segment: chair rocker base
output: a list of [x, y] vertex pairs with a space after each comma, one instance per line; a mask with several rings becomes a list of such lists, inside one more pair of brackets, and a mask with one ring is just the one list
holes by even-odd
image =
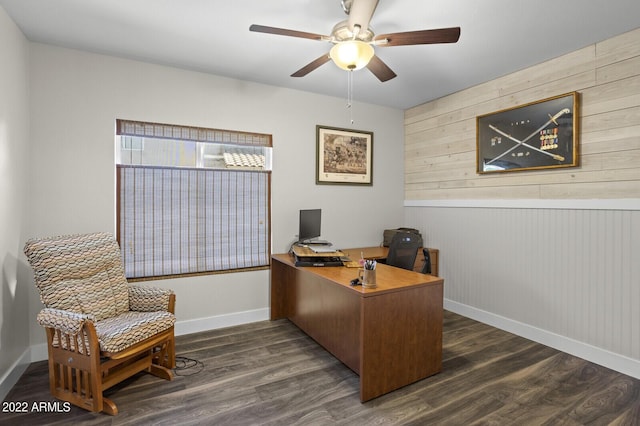
[[[82, 333], [74, 336], [52, 328], [46, 328], [49, 354], [49, 369], [50, 391], [55, 398], [65, 401], [92, 412], [103, 412], [110, 415], [118, 415], [117, 405], [111, 400], [103, 396], [104, 391], [130, 377], [140, 372], [144, 371], [166, 380], [172, 380], [174, 376], [172, 370], [175, 366], [174, 327], [138, 343], [123, 351], [115, 353], [100, 352], [97, 338], [93, 324], [85, 323]], [[62, 347], [54, 342], [66, 342]], [[86, 335], [87, 339], [82, 341], [81, 335]]]

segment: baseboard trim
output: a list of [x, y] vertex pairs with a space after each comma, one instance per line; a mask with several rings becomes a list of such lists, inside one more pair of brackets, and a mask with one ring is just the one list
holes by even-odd
[[570, 354], [629, 376], [640, 379], [640, 361], [593, 346], [582, 342], [541, 329], [464, 304], [445, 299], [444, 308], [450, 311], [523, 337]]
[[636, 198], [628, 199], [454, 199], [432, 200], [404, 200], [404, 207], [439, 207], [462, 208], [506, 208], [529, 209], [568, 209], [591, 210], [640, 210], [640, 199]]
[[46, 360], [48, 359], [48, 351], [46, 342], [41, 344], [31, 345], [31, 351], [30, 362], [36, 362]]
[[30, 361], [30, 348], [27, 348], [23, 353], [12, 365], [0, 379], [0, 401], [4, 401], [10, 390], [17, 382], [29, 365]]
[[238, 325], [267, 320], [270, 318], [270, 308], [264, 308], [262, 309], [252, 310], [216, 316], [176, 322], [175, 331], [175, 335], [182, 335], [205, 331]]

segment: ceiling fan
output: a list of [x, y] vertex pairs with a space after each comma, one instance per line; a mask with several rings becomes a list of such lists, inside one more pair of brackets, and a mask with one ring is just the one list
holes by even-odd
[[332, 59], [336, 65], [345, 70], [354, 70], [366, 67], [383, 83], [397, 76], [375, 53], [373, 46], [385, 47], [410, 45], [446, 43], [456, 43], [460, 36], [460, 27], [455, 27], [384, 34], [376, 36], [369, 24], [379, 0], [341, 0], [342, 8], [349, 18], [335, 25], [330, 35], [325, 35], [254, 24], [250, 26], [250, 31], [295, 37], [328, 42], [334, 44], [329, 53], [321, 56], [292, 74], [291, 77], [303, 77]]

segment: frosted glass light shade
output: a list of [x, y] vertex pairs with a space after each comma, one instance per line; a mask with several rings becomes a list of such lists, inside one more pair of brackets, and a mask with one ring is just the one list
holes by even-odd
[[374, 49], [370, 44], [357, 40], [349, 40], [335, 44], [330, 51], [330, 57], [337, 66], [345, 70], [357, 70], [366, 66], [374, 55]]

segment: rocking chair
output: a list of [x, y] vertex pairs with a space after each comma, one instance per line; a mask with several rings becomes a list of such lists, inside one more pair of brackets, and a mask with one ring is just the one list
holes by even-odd
[[114, 402], [103, 396], [103, 391], [141, 371], [146, 371], [167, 380], [172, 380], [175, 366], [174, 314], [175, 296], [171, 290], [129, 284], [124, 275], [119, 245], [109, 233], [93, 233], [31, 240], [26, 243], [24, 251], [34, 271], [35, 281], [45, 308], [37, 315], [37, 322], [45, 327], [47, 337], [50, 391], [53, 396], [87, 410], [116, 415], [118, 410]]

